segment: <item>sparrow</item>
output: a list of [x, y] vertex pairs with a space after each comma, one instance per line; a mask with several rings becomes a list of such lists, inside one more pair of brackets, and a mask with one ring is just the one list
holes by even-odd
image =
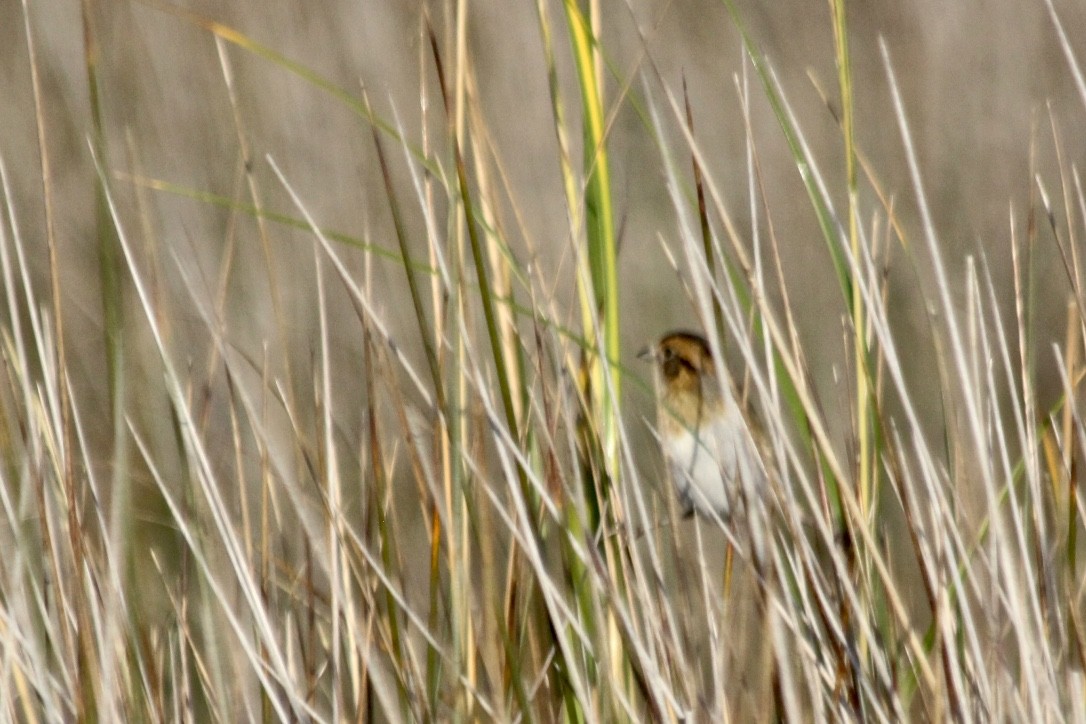
[[707, 341], [701, 334], [685, 331], [672, 331], [637, 355], [653, 363], [658, 421], [657, 430], [662, 452], [686, 518], [698, 513], [712, 520], [728, 520], [740, 501], [761, 495], [767, 487], [766, 469], [745, 417], [737, 402], [726, 370], [716, 364]]

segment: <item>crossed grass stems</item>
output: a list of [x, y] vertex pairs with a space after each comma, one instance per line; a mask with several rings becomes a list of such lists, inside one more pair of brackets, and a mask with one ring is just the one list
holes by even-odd
[[[750, 116], [751, 80], [760, 84], [805, 181], [841, 290], [851, 392], [846, 405], [825, 406], [808, 364], [768, 206], [749, 236], [739, 232], [696, 139], [693, 110], [657, 74], [647, 53], [627, 75], [607, 67], [587, 14], [564, 3], [584, 117], [580, 169], [551, 40], [558, 27], [539, 3], [567, 206], [579, 321], [573, 322], [546, 271], [521, 263], [500, 220], [515, 198], [474, 97], [470, 63], [443, 64], [442, 47], [464, 47], [423, 30], [448, 122], [445, 135], [410, 143], [398, 124], [377, 118], [363, 95], [349, 94], [228, 27], [186, 16], [215, 36], [244, 157], [236, 196], [217, 198], [107, 166], [99, 112], [93, 137], [104, 267], [111, 404], [96, 410], [75, 382], [79, 367], [64, 353], [62, 308], [33, 284], [6, 169], [1, 166], [7, 216], [0, 248], [8, 315], [4, 322], [4, 536], [14, 552], [3, 567], [5, 680], [10, 713], [26, 718], [257, 716], [292, 719], [664, 719], [768, 712], [786, 719], [1054, 718], [1083, 708], [1082, 584], [1077, 561], [1080, 515], [1074, 447], [1085, 438], [1074, 395], [1082, 375], [1082, 298], [1075, 230], [1086, 206], [1076, 172], [1060, 173], [1064, 209], [1053, 208], [1041, 179], [1030, 214], [1046, 219], [1072, 298], [1062, 345], [1053, 347], [1064, 395], [1046, 408], [1035, 395], [1033, 347], [1048, 338], [1032, 327], [1038, 223], [1023, 241], [1012, 218], [1013, 316], [1004, 314], [987, 256], [969, 260], [958, 297], [932, 221], [888, 50], [882, 54], [919, 211], [919, 236], [911, 240], [869, 161], [854, 144], [844, 6], [832, 4], [849, 209], [839, 213], [772, 70], [735, 16], [752, 72], [737, 79], [737, 100], [748, 126], [748, 184], [755, 207], [765, 196]], [[769, 497], [768, 562], [738, 586], [721, 583], [721, 549], [745, 545], [732, 527], [679, 522], [667, 486], [638, 450], [644, 421], [624, 413], [622, 390], [648, 398], [642, 370], [623, 368], [618, 341], [618, 247], [605, 154], [608, 133], [622, 101], [636, 106], [659, 151], [676, 223], [660, 244], [714, 346], [742, 359], [744, 399], [761, 413], [777, 471]], [[258, 54], [346, 102], [371, 124], [399, 248], [393, 251], [321, 229], [273, 157], [264, 159], [299, 216], [266, 209], [231, 79], [230, 46]], [[118, 183], [187, 195], [256, 220], [267, 258], [280, 347], [247, 350], [224, 323], [233, 252], [229, 246], [213, 293], [181, 258], [145, 258], [114, 203]], [[308, 391], [287, 363], [280, 377], [272, 360], [289, 349], [267, 222], [311, 231], [319, 323]], [[889, 255], [901, 248], [929, 300], [940, 400], [917, 399], [889, 310]], [[399, 260], [410, 293], [423, 369], [397, 343], [371, 278], [380, 255]], [[140, 365], [159, 371], [168, 436], [135, 411], [125, 341], [146, 335], [151, 343]], [[360, 355], [336, 355], [331, 331], [332, 289], [345, 291], [360, 329]], [[190, 362], [174, 323], [197, 314], [208, 354], [203, 368]], [[392, 182], [390, 145], [401, 153], [414, 192], [404, 197]], [[414, 259], [405, 216], [421, 217], [428, 260]], [[362, 401], [361, 430], [350, 433], [338, 418], [347, 399]], [[343, 395], [336, 387], [336, 367], [358, 370], [360, 395]], [[111, 422], [111, 444], [99, 449], [88, 427], [96, 418]], [[605, 70], [620, 81], [609, 116], [601, 99]], [[162, 279], [172, 274], [188, 296], [173, 307]], [[861, 195], [879, 199], [866, 228]], [[356, 275], [347, 255], [362, 256], [363, 272]], [[745, 660], [761, 647], [764, 669]], [[1073, 71], [1073, 54], [1052, 11]], [[88, 52], [89, 83], [98, 70]]]

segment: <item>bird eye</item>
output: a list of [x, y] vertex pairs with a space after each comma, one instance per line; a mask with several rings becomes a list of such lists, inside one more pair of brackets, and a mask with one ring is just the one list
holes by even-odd
[[682, 361], [674, 349], [670, 347], [665, 347], [662, 352], [661, 368], [665, 378], [671, 381], [679, 375], [682, 367]]

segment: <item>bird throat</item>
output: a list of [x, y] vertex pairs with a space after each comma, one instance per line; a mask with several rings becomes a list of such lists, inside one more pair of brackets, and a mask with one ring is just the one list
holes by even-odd
[[716, 388], [717, 381], [713, 375], [703, 374], [699, 375], [687, 369], [680, 369], [674, 377], [670, 377], [670, 383], [664, 397], [666, 410], [661, 423], [665, 429], [669, 428], [677, 432], [685, 430], [696, 433], [707, 419], [720, 413], [721, 409], [720, 391]]

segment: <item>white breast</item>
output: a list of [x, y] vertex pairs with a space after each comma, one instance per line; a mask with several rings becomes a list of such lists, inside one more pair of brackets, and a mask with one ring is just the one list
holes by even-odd
[[714, 513], [725, 518], [736, 504], [740, 487], [745, 490], [748, 498], [759, 494], [765, 488], [766, 476], [755, 445], [744, 420], [735, 405], [728, 405], [725, 412], [704, 423], [700, 440], [692, 430], [685, 429], [667, 439], [664, 448], [674, 484], [685, 506], [711, 517]]

